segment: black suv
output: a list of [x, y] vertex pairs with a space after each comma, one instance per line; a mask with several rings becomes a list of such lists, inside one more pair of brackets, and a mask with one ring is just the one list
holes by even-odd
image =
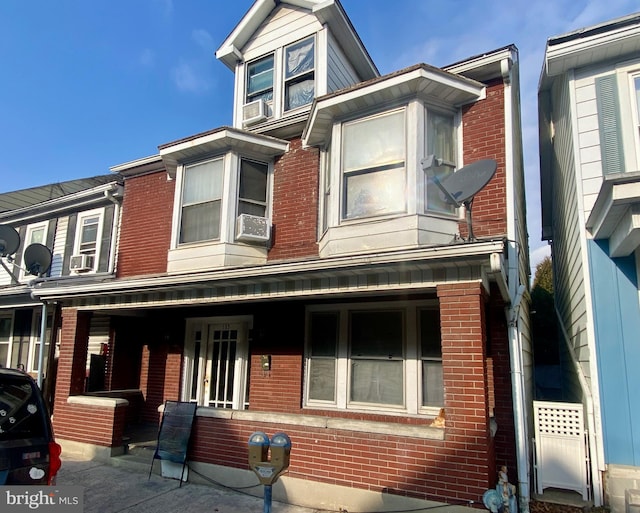
[[19, 370], [0, 368], [0, 485], [55, 485], [55, 476], [61, 465], [61, 447], [55, 442], [48, 412], [39, 387], [29, 375]]

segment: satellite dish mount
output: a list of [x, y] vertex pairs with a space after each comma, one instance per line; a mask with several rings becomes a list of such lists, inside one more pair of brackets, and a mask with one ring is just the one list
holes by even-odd
[[422, 168], [440, 190], [445, 201], [458, 208], [464, 206], [468, 234], [467, 243], [475, 240], [472, 223], [472, 206], [475, 195], [486, 186], [496, 172], [497, 164], [495, 160], [491, 159], [479, 160], [463, 167], [441, 180], [438, 176], [438, 168], [445, 166], [450, 166], [434, 155], [430, 155], [421, 161]]

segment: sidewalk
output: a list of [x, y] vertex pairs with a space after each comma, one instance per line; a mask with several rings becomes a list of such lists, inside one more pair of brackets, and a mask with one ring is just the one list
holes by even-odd
[[[183, 513], [191, 512], [198, 513], [208, 512], [229, 513], [263, 513], [264, 499], [213, 486], [185, 483], [180, 488], [177, 480], [163, 478], [155, 474], [148, 481], [146, 473], [131, 471], [96, 461], [65, 458], [57, 479], [57, 485], [76, 485], [84, 488], [84, 513], [156, 513], [160, 512]], [[272, 513], [313, 513], [318, 511], [302, 507], [288, 505], [273, 501]]]

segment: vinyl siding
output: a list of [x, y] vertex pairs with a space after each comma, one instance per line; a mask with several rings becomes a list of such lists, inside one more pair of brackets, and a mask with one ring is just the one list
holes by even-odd
[[67, 216], [58, 219], [57, 227], [52, 248], [53, 248], [52, 252], [53, 256], [50, 277], [61, 277], [64, 273], [63, 263], [65, 254], [65, 242], [67, 237], [69, 221]]
[[328, 40], [327, 56], [328, 88], [327, 92], [331, 92], [351, 85], [359, 81], [356, 72], [350, 64], [339, 46], [333, 37], [329, 33]]
[[[568, 336], [574, 359], [580, 364], [583, 373], [590, 383], [589, 351], [586, 328], [587, 322], [583, 263], [581, 255], [581, 231], [579, 212], [580, 199], [574, 159], [574, 143], [572, 125], [572, 111], [570, 101], [570, 80], [565, 76], [556, 80], [551, 93], [552, 99], [554, 133], [552, 165], [553, 212], [553, 244], [555, 291], [556, 306]], [[594, 115], [590, 105], [584, 105], [576, 104], [579, 126], [581, 117], [588, 117]], [[575, 389], [572, 394], [579, 397], [578, 384], [575, 382]]]
[[246, 62], [267, 54], [277, 49], [322, 30], [322, 25], [318, 22], [317, 18], [304, 9], [281, 6], [273, 11], [271, 16], [266, 19], [247, 42], [243, 48], [244, 58]]

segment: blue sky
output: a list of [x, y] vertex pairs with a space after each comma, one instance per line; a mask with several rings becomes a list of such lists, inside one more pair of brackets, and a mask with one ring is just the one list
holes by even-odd
[[[215, 58], [215, 51], [252, 4], [252, 0], [1, 0], [0, 5], [0, 61], [4, 70], [0, 83], [0, 192], [108, 173], [109, 167], [157, 153], [158, 145], [232, 122], [233, 74]], [[541, 240], [537, 143], [537, 87], [547, 38], [637, 11], [638, 0], [342, 0], [343, 6], [382, 75], [419, 62], [442, 66], [514, 43], [520, 51], [523, 136], [527, 185], [528, 222], [533, 265], [549, 250]]]

